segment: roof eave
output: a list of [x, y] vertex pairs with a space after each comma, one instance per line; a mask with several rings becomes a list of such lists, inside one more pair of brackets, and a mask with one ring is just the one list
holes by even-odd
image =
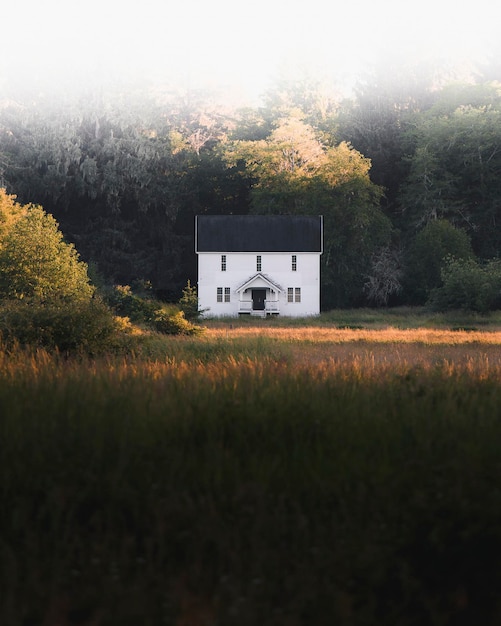
[[260, 278], [266, 283], [268, 284], [270, 288], [282, 293], [285, 291], [282, 287], [274, 282], [265, 275], [259, 272], [258, 272], [234, 290], [238, 293], [245, 290], [251, 286], [254, 281]]

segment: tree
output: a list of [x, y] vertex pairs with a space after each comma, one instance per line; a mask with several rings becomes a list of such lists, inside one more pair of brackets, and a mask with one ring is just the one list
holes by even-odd
[[245, 161], [248, 172], [256, 178], [258, 188], [274, 183], [280, 177], [290, 179], [313, 175], [323, 163], [324, 155], [324, 148], [316, 136], [313, 127], [304, 122], [301, 111], [296, 109], [290, 115], [279, 120], [269, 135], [263, 140], [232, 141], [227, 148], [225, 153], [228, 164], [233, 167], [241, 160]]
[[407, 256], [406, 271], [404, 283], [407, 296], [413, 304], [425, 304], [432, 290], [440, 285], [442, 280], [442, 270], [446, 258], [451, 257], [458, 259], [473, 259], [474, 255], [469, 237], [465, 231], [454, 227], [449, 221], [441, 219], [429, 222], [424, 228], [419, 231], [409, 248]]
[[363, 301], [364, 277], [369, 271], [373, 253], [390, 242], [391, 224], [379, 208], [383, 190], [371, 182], [369, 175], [371, 162], [345, 142], [332, 146], [325, 146], [318, 139], [313, 128], [302, 120], [297, 110], [292, 117], [281, 120], [267, 139], [256, 141], [238, 141], [229, 146], [227, 154], [228, 163], [233, 166], [242, 159], [246, 165], [246, 172], [252, 174], [252, 212], [259, 214], [307, 214], [324, 216], [324, 253], [322, 257], [322, 307], [349, 306]]
[[56, 221], [39, 206], [18, 204], [13, 197], [0, 188], [0, 332], [3, 341], [39, 345], [64, 351], [83, 350], [92, 353], [104, 350], [116, 332], [117, 326], [111, 310], [98, 298], [93, 297], [94, 289], [90, 283], [86, 265], [80, 259], [73, 245], [66, 243]]
[[27, 209], [20, 204], [16, 202], [16, 195], [8, 195], [5, 188], [0, 188], [0, 246], [3, 239], [17, 221], [25, 214]]
[[339, 93], [333, 84], [315, 78], [310, 75], [290, 77], [283, 76], [276, 79], [273, 86], [264, 94], [265, 107], [264, 111], [269, 121], [275, 121], [288, 117], [295, 111], [301, 111], [304, 121], [316, 130], [324, 143], [331, 145], [331, 140], [337, 136], [337, 121], [338, 103], [340, 99]]
[[200, 315], [198, 295], [196, 286], [191, 284], [190, 280], [188, 280], [186, 285], [182, 291], [182, 296], [178, 303], [187, 320], [192, 321], [198, 319]]
[[91, 286], [87, 271], [87, 265], [81, 261], [73, 245], [65, 242], [55, 219], [38, 206], [30, 206], [23, 217], [16, 220], [1, 240], [0, 255], [0, 295], [5, 298], [18, 299], [32, 299], [42, 302], [58, 300], [65, 301], [89, 301], [95, 289]]
[[438, 218], [446, 219], [455, 225], [466, 229], [472, 239], [473, 248], [479, 257], [487, 258], [501, 255], [501, 238], [498, 227], [501, 217], [499, 198], [501, 194], [501, 186], [499, 174], [501, 166], [501, 90], [497, 84], [457, 86], [442, 90], [434, 106], [417, 120], [412, 132], [415, 137], [415, 148], [409, 156], [410, 172], [401, 188], [399, 200], [409, 228], [418, 227]]
[[394, 296], [400, 293], [402, 289], [401, 279], [403, 274], [401, 256], [397, 250], [392, 249], [388, 246], [385, 246], [372, 255], [371, 270], [364, 285], [364, 290], [369, 301], [379, 306], [386, 306], [391, 296]]
[[457, 259], [449, 257], [442, 270], [442, 285], [431, 292], [428, 304], [435, 310], [468, 310], [484, 313], [490, 310], [499, 309], [501, 305], [501, 260], [493, 259], [482, 265], [472, 259]]
[[339, 128], [340, 136], [351, 143], [354, 147], [371, 160], [372, 166], [371, 175], [372, 181], [385, 188], [384, 204], [387, 211], [392, 214], [398, 214], [397, 195], [400, 184], [408, 172], [408, 162], [402, 158], [409, 150], [408, 144], [414, 140], [409, 130], [414, 127], [416, 116], [431, 105], [434, 97], [432, 87], [437, 81], [430, 68], [424, 66], [404, 67], [394, 60], [385, 59], [385, 63], [380, 64], [363, 80], [358, 83], [354, 100], [345, 103], [339, 117]]

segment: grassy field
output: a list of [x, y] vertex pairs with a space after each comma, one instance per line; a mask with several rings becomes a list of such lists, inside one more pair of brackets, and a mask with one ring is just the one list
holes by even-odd
[[0, 351], [0, 624], [7, 626], [132, 625], [214, 626], [218, 625], [323, 626], [498, 625], [501, 621], [501, 327], [495, 317], [428, 320], [401, 311], [390, 317], [367, 311], [301, 323], [274, 320], [208, 320], [206, 333], [199, 337], [143, 337], [134, 354], [87, 359], [23, 350]]

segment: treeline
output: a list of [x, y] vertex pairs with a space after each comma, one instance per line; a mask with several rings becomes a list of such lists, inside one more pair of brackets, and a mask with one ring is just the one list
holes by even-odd
[[[322, 272], [322, 308], [378, 304], [450, 304], [444, 286], [466, 272], [473, 286], [482, 283], [481, 294], [469, 294], [469, 307], [483, 310], [497, 306], [501, 275], [496, 262], [501, 248], [501, 88], [491, 68], [483, 68], [465, 80], [451, 80], [437, 74], [406, 71], [401, 77], [379, 73], [359, 84], [353, 98], [339, 99], [334, 89], [312, 80], [276, 82], [259, 107], [239, 108], [222, 104], [215, 97], [195, 92], [183, 94], [153, 89], [93, 93], [67, 99], [8, 97], [0, 103], [0, 183], [21, 202], [40, 204], [57, 219], [68, 241], [73, 242], [84, 260], [106, 281], [117, 284], [149, 283], [164, 300], [177, 300], [188, 279], [196, 280], [193, 232], [195, 214], [295, 213], [325, 215], [325, 242]], [[464, 305], [453, 287], [454, 307]]]

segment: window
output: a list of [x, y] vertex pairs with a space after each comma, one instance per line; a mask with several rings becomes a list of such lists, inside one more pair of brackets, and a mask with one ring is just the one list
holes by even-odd
[[292, 271], [297, 271], [297, 255], [292, 255], [292, 268], [291, 266]]
[[295, 302], [297, 303], [301, 302], [301, 288], [297, 288], [296, 286], [295, 291]]
[[262, 269], [262, 259], [261, 255], [257, 255], [256, 260], [256, 271], [260, 272]]
[[301, 301], [301, 288], [297, 287], [295, 288], [289, 287], [287, 290], [287, 302], [291, 303], [293, 302], [300, 303]]
[[[218, 303], [222, 303], [223, 301], [226, 303], [230, 302], [230, 296], [231, 292], [229, 287], [217, 287], [217, 301]], [[224, 301], [223, 298], [223, 292], [224, 294]]]
[[287, 300], [288, 302], [292, 302], [294, 301], [293, 297], [294, 293], [293, 288], [288, 288], [287, 291]]
[[226, 255], [221, 255], [221, 271], [226, 271]]

